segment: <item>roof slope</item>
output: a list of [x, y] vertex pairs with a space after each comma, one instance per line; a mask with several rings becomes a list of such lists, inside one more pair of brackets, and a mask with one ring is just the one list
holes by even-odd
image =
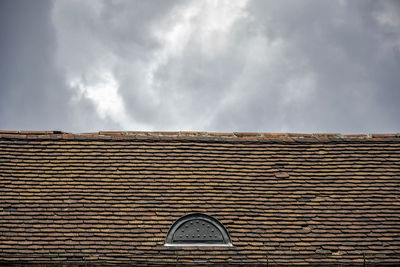
[[[333, 135], [255, 134], [249, 133], [219, 134], [182, 132], [176, 133], [105, 132], [91, 134], [67, 134], [59, 132], [4, 132], [0, 133], [0, 263], [27, 262], [70, 262], [146, 264], [186, 263], [275, 264], [400, 263], [400, 139], [398, 135], [347, 136]], [[169, 227], [182, 216], [198, 212], [206, 214], [219, 220], [230, 233], [233, 247], [165, 247], [164, 243]]]

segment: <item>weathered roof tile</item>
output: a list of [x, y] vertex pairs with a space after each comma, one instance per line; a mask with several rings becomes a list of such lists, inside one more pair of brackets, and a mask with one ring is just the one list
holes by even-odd
[[[108, 132], [73, 134], [56, 131], [0, 131], [0, 263], [27, 262], [61, 262], [160, 265], [181, 263], [197, 265], [202, 260], [212, 263], [247, 264], [333, 264], [380, 263], [399, 264], [400, 256], [400, 134], [349, 135], [329, 134], [218, 133], [194, 132]], [[184, 214], [202, 212], [219, 220], [229, 231], [234, 247], [163, 247], [164, 240], [171, 225]]]

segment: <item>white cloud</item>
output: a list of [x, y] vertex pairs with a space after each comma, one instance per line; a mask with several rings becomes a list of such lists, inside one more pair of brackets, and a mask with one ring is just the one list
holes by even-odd
[[[92, 102], [100, 120], [111, 120], [125, 130], [204, 130], [237, 131], [244, 130], [267, 131], [346, 131], [363, 130], [375, 119], [385, 114], [384, 108], [373, 110], [369, 107], [379, 104], [379, 95], [383, 90], [397, 96], [394, 85], [398, 76], [394, 75], [393, 49], [400, 39], [397, 29], [398, 18], [389, 4], [375, 5], [368, 1], [285, 1], [229, 0], [157, 1], [87, 1], [59, 0], [54, 3], [53, 21], [57, 36], [57, 59], [67, 84], [75, 93], [75, 106], [83, 99]], [[391, 116], [386, 123], [393, 129], [395, 118]], [[389, 97], [393, 111], [397, 107]], [[358, 102], [360, 95], [364, 96], [364, 101]]]
[[[210, 58], [215, 60], [222, 54], [230, 50], [232, 29], [233, 24], [239, 20], [247, 17], [245, 10], [247, 0], [234, 1], [224, 0], [217, 1], [208, 0], [204, 1], [192, 1], [184, 5], [176, 7], [154, 30], [154, 34], [156, 38], [161, 45], [160, 48], [153, 53], [152, 60], [148, 62], [148, 65], [146, 78], [148, 90], [152, 95], [158, 104], [162, 101], [166, 101], [164, 94], [161, 100], [155, 90], [168, 90], [168, 84], [163, 84], [164, 81], [155, 77], [161, 67], [165, 67], [168, 63], [173, 64], [180, 61], [192, 53], [198, 54], [202, 57]], [[181, 109], [177, 108], [174, 119], [179, 127], [198, 128], [203, 128], [206, 120], [204, 117], [197, 121], [197, 124], [192, 124], [192, 120], [184, 121], [187, 125], [181, 124], [184, 119], [181, 115]], [[173, 92], [170, 94], [171, 100], [185, 100], [185, 92]], [[186, 70], [190, 76], [190, 65]], [[179, 81], [173, 81], [179, 87]], [[185, 89], [190, 91], [190, 88]]]
[[[57, 31], [58, 43], [58, 51], [57, 56], [59, 67], [65, 71], [65, 77], [67, 85], [73, 90], [75, 90], [75, 96], [72, 101], [77, 104], [83, 97], [93, 103], [101, 120], [110, 119], [115, 123], [119, 124], [121, 128], [128, 129], [137, 129], [150, 127], [133, 121], [127, 112], [122, 97], [119, 93], [119, 83], [115, 78], [113, 72], [113, 68], [119, 64], [117, 56], [113, 52], [92, 30], [93, 24], [99, 23], [103, 12], [106, 7], [104, 2], [78, 1], [71, 1], [57, 1], [54, 8], [53, 19]], [[76, 11], [81, 12], [80, 16], [76, 16]]]
[[[175, 6], [144, 27], [148, 32], [138, 34], [148, 35], [142, 46], [137, 44], [143, 41], [143, 37], [134, 32], [125, 31], [123, 42], [117, 44], [112, 33], [127, 29], [126, 24], [132, 23], [126, 10], [132, 10], [138, 6], [124, 1], [117, 2], [125, 8], [117, 8], [121, 14], [111, 13], [115, 7], [108, 1], [88, 2], [58, 0], [55, 4], [53, 16], [58, 39], [58, 65], [65, 70], [67, 83], [74, 90], [78, 90], [79, 95], [93, 102], [101, 119], [107, 117], [125, 127], [150, 130], [152, 122], [145, 122], [140, 114], [135, 114], [134, 110], [143, 105], [141, 112], [169, 114], [165, 121], [173, 124], [168, 127], [202, 128], [207, 120], [201, 114], [195, 124], [187, 112], [182, 110], [182, 106], [174, 106], [177, 101], [197, 101], [189, 94], [190, 88], [181, 91], [180, 81], [166, 80], [159, 76], [161, 70], [168, 65], [177, 64], [192, 53], [214, 60], [228, 51], [232, 45], [232, 27], [240, 19], [246, 18], [246, 0], [232, 2], [227, 0], [213, 1], [191, 1]], [[132, 101], [137, 103], [126, 110], [124, 104]], [[136, 49], [144, 51], [143, 55], [136, 55]], [[126, 55], [121, 54], [121, 48], [126, 51]], [[132, 48], [128, 48], [126, 44], [133, 44]], [[111, 20], [104, 20], [110, 16]]]
[[110, 72], [104, 71], [99, 71], [92, 77], [82, 77], [74, 80], [74, 78], [70, 79], [70, 87], [77, 90], [77, 94], [74, 100], [78, 102], [82, 96], [90, 100], [95, 104], [96, 110], [101, 119], [109, 118], [120, 125], [124, 128], [141, 127], [133, 123], [127, 115], [121, 96], [118, 93], [118, 83]]

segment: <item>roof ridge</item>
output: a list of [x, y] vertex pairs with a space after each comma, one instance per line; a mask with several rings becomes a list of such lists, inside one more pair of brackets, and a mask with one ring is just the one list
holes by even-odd
[[19, 138], [27, 138], [31, 139], [37, 137], [37, 138], [68, 139], [97, 138], [113, 138], [117, 139], [136, 138], [175, 138], [180, 139], [191, 138], [189, 139], [198, 138], [227, 139], [252, 140], [275, 139], [289, 140], [310, 139], [324, 141], [322, 140], [341, 139], [375, 139], [400, 138], [400, 133], [360, 134], [321, 133], [315, 133], [311, 134], [305, 133], [280, 133], [258, 132], [215, 132], [193, 131], [105, 131], [81, 133], [70, 133], [57, 130], [51, 131], [22, 131], [0, 130], [0, 137]]

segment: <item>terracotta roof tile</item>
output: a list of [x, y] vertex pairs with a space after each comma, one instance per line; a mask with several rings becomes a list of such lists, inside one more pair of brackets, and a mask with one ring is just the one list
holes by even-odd
[[[217, 133], [194, 132], [107, 132], [74, 134], [57, 131], [0, 131], [0, 264], [62, 262], [82, 264], [130, 264], [141, 265], [192, 264], [229, 264], [236, 265], [263, 264], [299, 265], [304, 264], [400, 264], [400, 134], [345, 135], [329, 134]], [[168, 230], [175, 221], [184, 215], [197, 212], [204, 213], [218, 219], [230, 233], [234, 247], [163, 247]]]

